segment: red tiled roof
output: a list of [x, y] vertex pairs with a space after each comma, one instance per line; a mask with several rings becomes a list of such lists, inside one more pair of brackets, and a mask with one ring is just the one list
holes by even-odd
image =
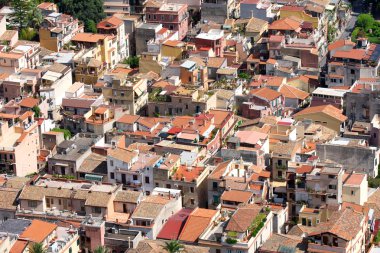
[[225, 190], [221, 196], [222, 201], [223, 200], [230, 201], [242, 203], [248, 203], [251, 198], [253, 194], [252, 192], [235, 190]]
[[175, 214], [169, 218], [167, 222], [161, 230], [157, 237], [159, 239], [173, 240], [177, 240], [183, 228], [186, 221], [193, 210], [191, 209], [187, 209], [183, 208]]
[[101, 21], [97, 24], [97, 28], [100, 29], [109, 29], [114, 28], [122, 24], [123, 22], [124, 21], [114, 16], [112, 16], [110, 17], [105, 19]]
[[357, 60], [361, 60], [365, 58], [366, 54], [366, 50], [362, 49], [350, 49], [352, 50], [342, 51], [336, 51], [333, 57], [340, 58], [344, 58]]
[[268, 101], [272, 101], [277, 98], [281, 96], [282, 95], [281, 93], [265, 87], [257, 89], [255, 89], [250, 91], [250, 94], [257, 97], [261, 98]]
[[24, 240], [22, 240], [18, 239], [13, 245], [9, 252], [10, 253], [23, 253], [26, 248], [28, 244], [28, 241]]
[[294, 115], [295, 117], [300, 116], [302, 116], [310, 114], [321, 113], [325, 114], [342, 122], [343, 122], [348, 119], [347, 118], [346, 116], [342, 114], [341, 110], [331, 105], [323, 105], [319, 106], [311, 107], [306, 108], [299, 112]]
[[313, 166], [309, 165], [301, 165], [300, 167], [296, 168], [296, 173], [299, 174], [309, 173], [313, 170]]
[[32, 222], [29, 227], [28, 226], [20, 236], [20, 238], [26, 239], [33, 242], [38, 243], [40, 243], [44, 241], [58, 226], [55, 224], [38, 220], [32, 220]]
[[20, 106], [29, 108], [33, 108], [33, 107], [38, 105], [39, 103], [39, 99], [32, 98], [30, 97], [26, 97], [28, 98], [24, 98], [19, 104]]
[[354, 46], [355, 44], [356, 43], [349, 41], [351, 40], [347, 40], [341, 39], [329, 44], [328, 47], [328, 51], [331, 51], [342, 47], [346, 45], [350, 45]]
[[299, 22], [293, 19], [289, 18], [285, 18], [283, 19], [277, 20], [273, 22], [270, 24], [268, 29], [271, 30], [290, 30], [294, 31], [299, 30], [301, 26], [301, 22]]
[[289, 85], [285, 85], [281, 86], [279, 91], [280, 91], [285, 98], [289, 98], [296, 99], [305, 100], [308, 96], [309, 98], [309, 93], [308, 93], [297, 88]]
[[199, 239], [198, 238], [204, 231], [209, 225], [212, 219], [219, 212], [216, 210], [206, 209], [200, 208], [196, 208], [190, 215], [187, 220], [179, 237], [179, 240], [189, 242], [195, 242]]

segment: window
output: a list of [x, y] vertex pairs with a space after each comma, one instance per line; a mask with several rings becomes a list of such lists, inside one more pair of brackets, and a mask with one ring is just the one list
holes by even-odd
[[32, 208], [36, 208], [37, 206], [37, 201], [28, 201], [28, 207]]
[[351, 74], [355, 74], [355, 70], [353, 69], [351, 69], [350, 72]]
[[110, 178], [113, 179], [115, 178], [115, 176], [114, 172], [111, 172], [110, 174]]
[[61, 205], [61, 199], [58, 200], [59, 205]]
[[282, 178], [282, 171], [280, 171], [282, 170], [278, 171], [278, 178]]
[[306, 222], [307, 222], [306, 218], [302, 218], [302, 222], [301, 220], [303, 226], [306, 226]]
[[190, 187], [190, 192], [193, 193], [194, 193], [194, 187]]
[[150, 191], [146, 191], [146, 196], [149, 196], [150, 195]]
[[336, 185], [329, 185], [329, 189], [331, 189], [336, 190], [336, 188], [337, 190]]
[[155, 186], [158, 187], [159, 187], [159, 183], [155, 183]]
[[282, 166], [282, 160], [278, 160], [277, 163], [278, 166]]
[[137, 175], [133, 175], [133, 180], [138, 180], [138, 179]]
[[110, 166], [114, 166], [114, 164], [113, 160], [110, 160]]
[[170, 184], [166, 184], [166, 188], [170, 189], [171, 187], [171, 185]]
[[192, 198], [190, 199], [191, 205], [194, 205], [195, 204], [195, 200]]
[[93, 207], [92, 209], [93, 213], [95, 213], [100, 214], [101, 212], [101, 208], [99, 207]]
[[156, 15], [153, 15], [153, 19], [156, 20]]
[[352, 196], [356, 194], [355, 193], [352, 189], [351, 194]]
[[150, 179], [147, 175], [145, 178], [145, 183], [149, 184], [150, 183]]
[[218, 182], [213, 182], [213, 189], [217, 189], [218, 185]]

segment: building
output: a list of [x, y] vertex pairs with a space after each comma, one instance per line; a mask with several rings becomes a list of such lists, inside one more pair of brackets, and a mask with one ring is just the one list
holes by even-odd
[[283, 113], [285, 102], [283, 95], [279, 92], [266, 87], [251, 90], [248, 96], [248, 101], [251, 103], [243, 104], [241, 110], [243, 116], [249, 118], [257, 118], [261, 110], [267, 111], [268, 115], [281, 116]]
[[299, 121], [306, 120], [310, 120], [314, 123], [322, 124], [323, 125], [339, 133], [343, 131], [347, 117], [343, 114], [342, 114], [341, 110], [337, 108], [332, 105], [322, 105], [320, 106], [308, 107], [293, 115], [294, 119]]
[[222, 218], [214, 223], [215, 225], [210, 227], [203, 233], [199, 239], [198, 244], [205, 247], [210, 247], [213, 252], [221, 252], [225, 253], [234, 251], [238, 251], [246, 253], [251, 253], [255, 252], [271, 237], [273, 230], [274, 215], [271, 209], [256, 205], [243, 205], [233, 212], [231, 216], [227, 215], [222, 216]]
[[126, 33], [124, 21], [114, 16], [105, 19], [101, 21], [97, 24], [97, 29], [98, 33], [103, 34], [115, 35], [117, 40], [117, 52], [116, 54], [119, 58], [115, 62], [119, 62], [124, 59], [129, 57], [129, 47], [128, 38], [126, 37]]
[[84, 29], [84, 25], [80, 24], [78, 19], [76, 19], [69, 15], [55, 12], [53, 12], [45, 16], [39, 31], [40, 41], [41, 46], [52, 51], [57, 52], [61, 51], [65, 44], [69, 43], [74, 36], [78, 33], [83, 33]]
[[146, 6], [145, 13], [147, 23], [153, 23], [162, 24], [163, 28], [169, 29], [169, 30], [178, 32], [178, 36], [179, 40], [183, 40], [186, 36], [188, 31], [189, 23], [189, 15], [187, 11], [188, 5], [186, 4], [165, 3], [161, 5], [150, 5]]
[[210, 172], [210, 168], [205, 166], [188, 165], [179, 163], [181, 162], [178, 155], [169, 154], [165, 159], [153, 172], [154, 182], [157, 187], [164, 187], [170, 189], [176, 189], [181, 190], [182, 200], [183, 206], [187, 208], [193, 208], [200, 207], [204, 208], [207, 207], [207, 177]]
[[357, 212], [350, 208], [345, 209], [334, 213], [330, 218], [328, 222], [320, 222], [315, 228], [315, 230], [308, 234], [308, 252], [319, 252], [323, 250], [331, 252], [338, 249], [344, 252], [363, 252], [366, 244], [367, 220], [366, 216], [361, 213]]
[[[197, 35], [194, 39], [194, 42], [198, 49], [199, 48], [211, 48], [216, 57], [223, 57], [223, 50], [225, 46], [224, 31], [219, 29], [211, 29], [207, 32], [202, 32]], [[212, 7], [207, 8], [211, 8], [207, 10], [213, 10]], [[208, 4], [205, 2], [201, 4]]]
[[368, 182], [367, 178], [368, 178], [367, 174], [362, 174], [352, 172], [354, 173], [345, 173], [343, 181], [343, 193], [342, 191], [343, 196], [342, 198], [344, 202], [348, 202], [363, 206], [367, 201], [368, 199]]
[[140, 55], [144, 52], [147, 52], [148, 46], [147, 48], [147, 44], [151, 39], [155, 40], [159, 37], [159, 33], [163, 28], [162, 24], [148, 23], [140, 23], [140, 24], [136, 26], [135, 38], [136, 50], [136, 55]]
[[104, 76], [104, 86], [101, 87], [104, 98], [105, 101], [111, 104], [120, 106], [129, 114], [135, 115], [147, 104], [148, 100], [147, 83], [147, 79], [143, 78], [129, 77], [121, 73], [120, 74], [114, 73], [109, 73]]
[[211, 224], [219, 218], [220, 214], [215, 210], [206, 209], [200, 208], [196, 208], [189, 216], [179, 236], [179, 240], [188, 243], [196, 243], [201, 235], [207, 228], [211, 227]]
[[316, 151], [317, 156], [322, 160], [329, 160], [333, 161], [337, 163], [344, 164], [347, 172], [351, 172], [354, 171], [366, 173], [370, 177], [376, 177], [378, 172], [377, 168], [379, 163], [379, 149], [376, 147], [372, 147], [367, 145], [366, 141], [359, 139], [353, 139], [338, 137], [330, 142], [326, 143], [317, 144]]
[[137, 231], [141, 231], [143, 235], [150, 239], [155, 239], [164, 225], [171, 216], [175, 213], [182, 209], [182, 203], [180, 195], [180, 190], [161, 188], [155, 188], [151, 196], [148, 197], [138, 205], [131, 216], [131, 224], [128, 226], [132, 229]]
[[328, 64], [328, 73], [326, 83], [329, 87], [338, 86], [350, 86], [360, 79], [365, 78], [374, 78], [379, 76], [380, 57], [378, 52], [380, 51], [380, 45], [369, 43], [366, 39], [362, 38], [358, 40], [356, 47], [345, 51], [344, 46], [331, 52], [331, 58]]
[[14, 174], [17, 176], [24, 176], [38, 172], [39, 168], [38, 169], [37, 157], [39, 154], [39, 139], [37, 127], [37, 123], [34, 119], [34, 112], [26, 112], [20, 116], [16, 115], [0, 114], [0, 118], [2, 119], [0, 141], [1, 150], [0, 148], [1, 161], [0, 166], [3, 172]]
[[118, 43], [116, 35], [103, 34], [83, 33], [78, 33], [72, 38], [72, 42], [80, 51], [82, 48], [81, 54], [77, 57], [88, 58], [94, 58], [105, 64], [108, 70], [114, 68], [120, 59], [119, 51], [117, 49], [117, 45]]
[[57, 145], [56, 149], [57, 153], [48, 160], [48, 170], [50, 174], [66, 175], [70, 175], [75, 177], [77, 174], [77, 170], [81, 165], [86, 158], [91, 154], [91, 147], [99, 141], [100, 137], [96, 135], [87, 134], [79, 133], [70, 140], [66, 140]]
[[[71, 252], [76, 253], [80, 252], [79, 243], [79, 236], [78, 229], [71, 227], [63, 227], [56, 225], [56, 224], [38, 220], [32, 220], [31, 224], [20, 234], [18, 239], [16, 243], [20, 243], [25, 242], [26, 244], [41, 243], [43, 246], [48, 248], [48, 252], [55, 252], [60, 253]], [[10, 251], [19, 249], [15, 244]], [[24, 252], [25, 249], [20, 252]]]
[[59, 114], [59, 109], [62, 104], [62, 101], [65, 96], [65, 92], [69, 89], [72, 84], [72, 77], [71, 68], [61, 64], [55, 63], [47, 68], [47, 72], [45, 72], [41, 79], [40, 92], [40, 97], [47, 102], [48, 106], [48, 119], [59, 119], [60, 115]]
[[148, 113], [150, 116], [157, 115], [184, 115], [188, 114], [192, 115], [198, 113], [204, 112], [216, 107], [216, 94], [212, 92], [208, 93], [201, 90], [191, 89], [183, 87], [179, 87], [170, 93], [161, 95], [160, 91], [158, 90], [151, 95], [150, 94], [148, 105]]
[[107, 167], [109, 182], [115, 183], [119, 183], [123, 184], [127, 188], [140, 190], [144, 192], [148, 195], [150, 195], [154, 187], [153, 181], [154, 169], [161, 160], [161, 156], [153, 154], [147, 153], [141, 153], [141, 154], [137, 151], [131, 151], [126, 149], [118, 148], [113, 148], [108, 151], [107, 160]]
[[201, 21], [203, 22], [207, 22], [212, 21], [219, 24], [224, 24], [224, 21], [229, 18], [238, 18], [240, 15], [240, 4], [235, 1], [231, 0], [219, 0], [215, 1], [209, 0], [207, 0], [202, 2], [201, 7], [202, 11], [201, 16]]
[[272, 3], [267, 1], [249, 0], [245, 0], [240, 2], [240, 18], [243, 19], [248, 19], [253, 17], [256, 18], [267, 21], [268, 22], [272, 21], [274, 17], [274, 13], [272, 13], [273, 8], [273, 4]]

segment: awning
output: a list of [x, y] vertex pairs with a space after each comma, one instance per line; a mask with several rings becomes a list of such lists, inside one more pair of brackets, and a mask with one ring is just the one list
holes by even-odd
[[96, 175], [90, 174], [85, 174], [85, 180], [96, 181], [97, 181], [101, 182], [103, 178], [103, 176]]

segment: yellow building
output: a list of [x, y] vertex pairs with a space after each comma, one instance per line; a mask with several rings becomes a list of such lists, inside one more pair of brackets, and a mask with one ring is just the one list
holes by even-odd
[[312, 23], [314, 29], [317, 29], [319, 20], [318, 17], [313, 17], [310, 15], [306, 13], [304, 7], [298, 6], [283, 6], [280, 10], [280, 19], [286, 18], [289, 17], [294, 17], [304, 21]]
[[102, 63], [106, 63], [108, 69], [114, 68], [117, 63], [117, 43], [116, 36], [112, 35], [108, 35], [88, 33], [77, 33], [72, 40], [72, 42], [82, 49], [85, 49], [87, 55], [89, 52], [91, 57], [102, 62]]
[[162, 57], [170, 57], [176, 60], [182, 60], [184, 57], [185, 46], [186, 46], [184, 42], [176, 40], [168, 40], [164, 42], [161, 47], [161, 53]]
[[343, 202], [347, 202], [363, 206], [367, 201], [368, 199], [368, 187], [367, 174], [361, 173], [352, 173], [350, 174], [346, 173], [345, 172], [344, 177], [342, 192], [342, 196]]
[[314, 123], [317, 123], [327, 127], [339, 133], [344, 126], [345, 121], [348, 120], [346, 116], [342, 114], [341, 110], [331, 105], [323, 105], [319, 106], [309, 107], [293, 115], [294, 119], [299, 121], [306, 120], [310, 120]]
[[142, 52], [141, 55], [139, 63], [139, 72], [142, 73], [155, 72], [155, 73], [160, 75], [163, 69], [173, 62], [172, 61], [170, 57], [165, 59], [167, 61], [163, 61], [162, 57], [160, 53], [150, 52]]

